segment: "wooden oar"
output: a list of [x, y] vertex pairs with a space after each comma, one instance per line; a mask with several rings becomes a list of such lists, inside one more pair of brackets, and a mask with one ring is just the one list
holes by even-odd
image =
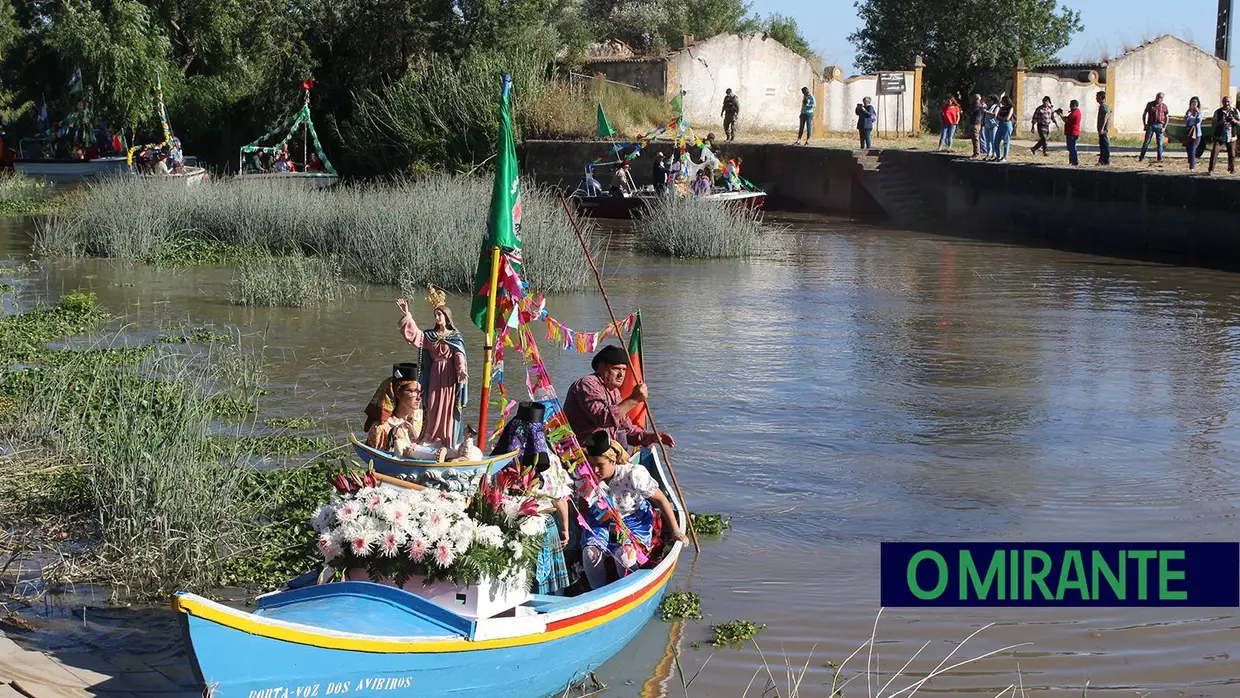
[[416, 483], [406, 481], [377, 472], [371, 473], [378, 481], [396, 486], [417, 490], [423, 490], [428, 489], [424, 486]]
[[[624, 346], [628, 347], [628, 340], [613, 311], [602, 281], [601, 274], [594, 261], [586, 243], [580, 227], [576, 220], [562, 191], [558, 195], [581, 245], [585, 256], [592, 269], [613, 325]], [[663, 460], [666, 464], [677, 494], [683, 508], [690, 535], [695, 549], [695, 556], [701, 553], [692, 517], [689, 511], [665, 446], [660, 438], [656, 438]], [[647, 414], [649, 418], [652, 430], [658, 435], [657, 424], [647, 401]]]

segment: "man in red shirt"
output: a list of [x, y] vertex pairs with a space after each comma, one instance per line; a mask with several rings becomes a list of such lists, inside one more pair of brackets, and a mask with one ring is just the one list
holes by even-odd
[[568, 389], [563, 406], [564, 414], [578, 439], [583, 442], [597, 430], [606, 431], [611, 439], [623, 443], [629, 448], [652, 445], [659, 442], [674, 448], [674, 440], [669, 434], [643, 430], [632, 422], [627, 415], [634, 407], [647, 400], [647, 389], [644, 383], [638, 383], [628, 398], [622, 397], [620, 390], [629, 367], [628, 353], [616, 346], [607, 345], [596, 354], [591, 363], [594, 373], [576, 380]]
[[1061, 117], [1069, 155], [1069, 163], [1074, 166], [1079, 165], [1077, 146], [1080, 135], [1083, 116], [1077, 100], [1070, 100], [1069, 112], [1065, 116], [1061, 110], [1057, 110]]
[[1164, 101], [1164, 94], [1159, 92], [1153, 101], [1147, 103], [1143, 117], [1143, 123], [1145, 131], [1144, 141], [1138, 161], [1143, 161], [1151, 139], [1155, 137], [1157, 145], [1158, 161], [1161, 162], [1163, 158], [1163, 134], [1168, 121], [1168, 108]]

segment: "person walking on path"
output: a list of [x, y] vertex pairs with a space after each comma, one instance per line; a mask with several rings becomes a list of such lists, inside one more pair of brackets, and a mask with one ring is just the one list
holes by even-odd
[[816, 102], [814, 97], [808, 87], [802, 87], [802, 104], [799, 119], [798, 137], [797, 141], [799, 144], [803, 133], [805, 139], [804, 143], [808, 146], [812, 133], [812, 127]]
[[1057, 123], [1056, 114], [1050, 96], [1043, 96], [1041, 105], [1034, 110], [1030, 129], [1038, 134], [1038, 141], [1031, 149], [1031, 153], [1035, 153], [1041, 148], [1043, 156], [1048, 156], [1047, 143], [1051, 125]]
[[1197, 159], [1197, 152], [1203, 135], [1202, 124], [1203, 116], [1200, 110], [1200, 99], [1194, 95], [1190, 100], [1184, 119], [1185, 129], [1185, 136], [1184, 143], [1187, 150], [1188, 168], [1194, 171]]
[[871, 137], [871, 133], [876, 121], [877, 116], [875, 108], [872, 106], [870, 97], [864, 97], [862, 103], [857, 105], [855, 109], [855, 113], [858, 118], [857, 127], [859, 133], [860, 149], [867, 150], [872, 147]]
[[1213, 173], [1220, 144], [1222, 144], [1226, 150], [1228, 158], [1228, 173], [1235, 173], [1235, 128], [1240, 119], [1240, 114], [1231, 104], [1230, 97], [1224, 95], [1221, 107], [1214, 112], [1212, 121], [1213, 133], [1213, 140], [1208, 173]]
[[1079, 157], [1077, 147], [1081, 131], [1083, 116], [1077, 100], [1070, 100], [1069, 111], [1065, 116], [1060, 109], [1057, 113], [1061, 116], [1069, 155], [1069, 164], [1075, 166], [1079, 165]]
[[1098, 164], [1103, 166], [1110, 165], [1110, 151], [1109, 132], [1111, 117], [1110, 107], [1106, 103], [1106, 91], [1098, 91], [1095, 96], [1098, 105], [1097, 126], [1099, 149]]
[[1005, 95], [1000, 102], [997, 113], [997, 131], [992, 149], [996, 155], [996, 161], [1007, 161], [1010, 156], [1010, 146], [1016, 118], [1014, 106], [1009, 96]]
[[941, 131], [938, 152], [951, 151], [953, 139], [961, 114], [961, 107], [953, 95], [945, 101], [941, 110]]
[[721, 113], [725, 134], [726, 141], [734, 141], [735, 137], [735, 125], [740, 113], [739, 99], [734, 95], [732, 89], [728, 88], [726, 90], [722, 105]]
[[972, 157], [977, 158], [981, 154], [980, 143], [985, 110], [983, 104], [981, 94], [974, 94], [968, 114], [970, 133], [970, 137], [972, 144]]
[[1143, 161], [1152, 138], [1156, 139], [1157, 151], [1157, 159], [1160, 163], [1163, 158], [1163, 137], [1165, 128], [1168, 121], [1168, 108], [1164, 101], [1165, 94], [1160, 92], [1156, 95], [1155, 99], [1147, 104], [1143, 116], [1143, 123], [1145, 134], [1142, 149], [1138, 159], [1139, 162]]

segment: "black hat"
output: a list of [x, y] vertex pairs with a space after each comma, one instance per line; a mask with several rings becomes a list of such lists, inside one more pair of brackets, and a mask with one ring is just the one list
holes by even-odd
[[393, 380], [400, 381], [404, 381], [417, 380], [419, 376], [418, 367], [418, 363], [399, 363], [393, 365], [392, 376]]
[[546, 407], [544, 403], [535, 401], [520, 402], [515, 418], [531, 423], [540, 423], [544, 421], [546, 411]]
[[607, 345], [596, 353], [592, 359], [591, 366], [593, 370], [597, 370], [600, 365], [629, 365], [629, 358], [627, 352], [613, 345]]
[[611, 437], [605, 430], [598, 430], [589, 436], [582, 445], [588, 456], [594, 457], [603, 456], [609, 453], [611, 449]]

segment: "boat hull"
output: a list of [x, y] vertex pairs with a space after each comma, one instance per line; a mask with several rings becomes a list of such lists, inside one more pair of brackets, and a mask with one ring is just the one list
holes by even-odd
[[362, 465], [372, 466], [376, 472], [420, 485], [453, 491], [462, 491], [475, 488], [478, 480], [487, 471], [497, 471], [512, 461], [518, 452], [509, 453], [475, 462], [443, 463], [437, 461], [399, 458], [364, 444], [351, 434], [350, 441]]
[[189, 614], [180, 614], [197, 677], [203, 686], [214, 687], [213, 698], [295, 698], [301, 696], [385, 696], [391, 698], [439, 698], [471, 696], [494, 698], [543, 698], [562, 693], [567, 685], [587, 675], [625, 646], [652, 617], [666, 591], [666, 579], [649, 596], [621, 616], [582, 631], [546, 641], [469, 651], [392, 653], [355, 651], [307, 646], [244, 633]]
[[[644, 212], [656, 197], [652, 194], [640, 194], [627, 197], [605, 195], [594, 197], [574, 197], [580, 211], [596, 218], [623, 219], [637, 216]], [[722, 192], [703, 197], [707, 200], [717, 202], [722, 205], [732, 205], [747, 209], [760, 209], [765, 205], [766, 192]]]
[[130, 167], [125, 157], [107, 157], [86, 161], [36, 160], [14, 160], [13, 165], [15, 172], [34, 178], [41, 178], [52, 183], [63, 183], [81, 181], [111, 175], [130, 174]]
[[239, 177], [242, 181], [283, 183], [314, 188], [325, 188], [336, 184], [339, 180], [338, 176], [330, 173], [310, 172], [269, 172], [271, 173], [244, 174]]

